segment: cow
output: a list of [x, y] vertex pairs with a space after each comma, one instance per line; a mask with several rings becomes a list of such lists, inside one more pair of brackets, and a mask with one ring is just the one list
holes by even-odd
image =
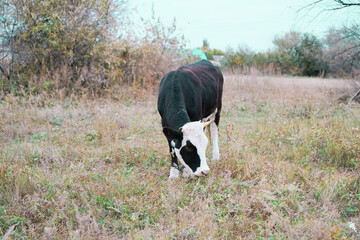
[[[223, 76], [220, 70], [207, 60], [203, 60], [198, 62], [183, 66], [166, 74], [161, 80], [159, 90], [157, 107], [160, 114], [164, 134], [168, 142], [171, 158], [171, 165], [169, 178], [178, 178], [181, 170], [183, 170], [183, 177], [202, 176], [206, 176], [210, 171], [205, 154], [208, 143], [208, 140], [205, 134], [205, 127], [209, 128], [212, 141], [212, 160], [219, 160], [218, 136], [220, 116], [222, 104]], [[183, 166], [179, 166], [178, 159]]]

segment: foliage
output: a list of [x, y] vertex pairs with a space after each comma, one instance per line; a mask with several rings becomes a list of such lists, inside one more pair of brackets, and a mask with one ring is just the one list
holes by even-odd
[[273, 42], [276, 48], [275, 52], [277, 53], [277, 62], [276, 62], [279, 66], [281, 70], [281, 74], [295, 75], [299, 73], [299, 66], [301, 62], [299, 55], [297, 51], [301, 43], [301, 34], [296, 32], [291, 32], [286, 34], [282, 37], [275, 37]]
[[300, 45], [297, 50], [297, 54], [299, 55], [300, 61], [300, 67], [301, 71], [300, 75], [305, 76], [323, 76], [328, 72], [327, 65], [323, 59], [323, 53], [324, 51], [322, 42], [313, 35], [309, 34], [304, 34]]
[[207, 57], [208, 60], [214, 60], [213, 56], [216, 55], [224, 56], [225, 54], [222, 50], [216, 49], [210, 49], [209, 51], [205, 53]]
[[[71, 1], [39, 0], [22, 1], [18, 0], [0, 0], [0, 96], [12, 93], [19, 95], [35, 95], [42, 92], [62, 96], [69, 96], [77, 93], [94, 96], [108, 94], [116, 97], [124, 86], [147, 89], [156, 85], [166, 72], [180, 65], [198, 60], [190, 56], [185, 48], [186, 41], [177, 28], [175, 19], [169, 27], [165, 25], [153, 14], [151, 19], [142, 19], [140, 34], [136, 31], [128, 16], [127, 0], [108, 0], [104, 1], [90, 0]], [[279, 74], [306, 76], [358, 77], [360, 70], [360, 47], [359, 27], [355, 25], [338, 29], [330, 29], [324, 39], [320, 40], [313, 35], [306, 33], [290, 32], [274, 38], [275, 49], [262, 52], [255, 52], [246, 47], [224, 51], [217, 49], [211, 49], [208, 39], [203, 40], [203, 50], [210, 61], [215, 54], [225, 56], [220, 69], [248, 74], [255, 70], [263, 74]]]
[[323, 65], [321, 60], [323, 52], [323, 46], [321, 42], [313, 35], [309, 34], [301, 34], [297, 32], [291, 32], [282, 37], [277, 37], [273, 40], [276, 47], [274, 51], [278, 54], [277, 58], [279, 66], [283, 74], [295, 75], [308, 76], [320, 76], [322, 72], [323, 76], [326, 70]]
[[218, 49], [211, 49], [210, 46], [209, 41], [207, 39], [203, 39], [203, 44], [202, 49], [204, 52], [208, 60], [214, 60], [213, 57], [213, 55], [217, 55], [224, 56], [225, 54], [222, 50]]
[[206, 54], [210, 49], [209, 41], [207, 39], [203, 39], [203, 44], [202, 49]]
[[[6, 9], [13, 9], [2, 17], [2, 46], [8, 46], [3, 53], [6, 57], [2, 59], [1, 71], [6, 72], [7, 81], [5, 91], [11, 86], [18, 88], [22, 86], [30, 89], [34, 87], [41, 88], [45, 81], [56, 80], [51, 76], [58, 75], [61, 80], [54, 81], [55, 88], [64, 89], [70, 92], [78, 85], [100, 84], [107, 79], [107, 56], [109, 52], [107, 47], [110, 35], [115, 30], [116, 24], [114, 19], [116, 15], [114, 8], [123, 3], [121, 1], [116, 3], [110, 0], [104, 1], [93, 1], [89, 0], [75, 1], [57, 1], [51, 0], [39, 1], [35, 0], [27, 1], [10, 0], [1, 2]], [[12, 61], [12, 65], [5, 70], [4, 63]], [[90, 76], [84, 76], [83, 71], [91, 72]]]
[[124, 41], [120, 41], [119, 44], [120, 51], [117, 55], [120, 61], [119, 60], [118, 68], [122, 70], [122, 81], [131, 86], [139, 86], [144, 88], [148, 86], [152, 86], [156, 83], [171, 69], [173, 69], [181, 64], [185, 63], [187, 57], [187, 53], [183, 51], [185, 46], [185, 38], [179, 34], [176, 25], [176, 20], [175, 18], [170, 26], [166, 26], [161, 22], [160, 18], [156, 18], [154, 12], [151, 19], [143, 20], [143, 31], [141, 38], [128, 39]]
[[276, 36], [273, 41], [275, 48], [264, 52], [259, 52], [255, 53], [247, 48], [240, 48], [236, 51], [229, 49], [223, 54], [227, 57], [226, 68], [232, 72], [237, 71], [247, 74], [250, 73], [251, 69], [255, 69], [263, 74], [275, 74], [299, 76], [322, 76], [344, 77], [346, 76], [356, 78], [360, 70], [360, 47], [359, 28], [355, 25], [351, 28], [345, 27], [337, 30], [333, 29], [329, 29], [325, 39], [321, 40], [309, 33], [290, 32], [280, 36]]
[[249, 73], [250, 69], [253, 65], [253, 59], [254, 53], [249, 48], [245, 47], [239, 47], [239, 48], [236, 52], [232, 49], [228, 49], [228, 50], [225, 55], [228, 61], [226, 63], [226, 67], [227, 67], [233, 72], [237, 69], [239, 69], [241, 73]]
[[275, 37], [274, 41], [275, 49], [271, 51], [255, 53], [247, 48], [240, 48], [235, 52], [231, 49], [226, 52], [226, 54], [228, 61], [226, 66], [233, 72], [236, 68], [242, 73], [250, 73], [251, 69], [255, 68], [263, 74], [267, 73], [306, 76], [321, 76], [325, 75], [327, 70], [326, 65], [323, 59], [323, 44], [315, 36], [308, 34], [303, 34], [296, 32], [290, 32], [281, 37], [279, 36]]
[[171, 68], [178, 64], [180, 55], [178, 50], [184, 46], [185, 40], [177, 33], [175, 19], [172, 25], [166, 27], [153, 15], [152, 19], [143, 21], [143, 34], [136, 34], [126, 26], [131, 26], [127, 14], [126, 1], [115, 1], [111, 0], [101, 1], [86, 0], [76, 1], [33, 0], [29, 1], [11, 0], [1, 0], [0, 19], [0, 85], [3, 93], [13, 92], [17, 94], [36, 94], [42, 91], [52, 93], [56, 90], [61, 90], [61, 94], [70, 95], [77, 92], [96, 95], [114, 91], [123, 85], [145, 87], [155, 83]]

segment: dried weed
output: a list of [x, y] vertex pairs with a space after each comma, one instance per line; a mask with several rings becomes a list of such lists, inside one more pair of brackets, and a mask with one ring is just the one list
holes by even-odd
[[156, 109], [156, 96], [143, 94], [139, 98], [126, 95], [107, 99], [71, 98], [57, 100], [50, 97], [38, 96], [25, 99], [9, 95], [0, 105], [0, 235], [6, 238], [65, 239], [296, 239], [358, 239], [360, 235], [348, 226], [349, 221], [359, 228], [360, 198], [358, 173], [360, 164], [359, 107], [355, 104], [348, 107], [339, 106], [334, 102], [337, 94], [347, 90], [350, 86], [347, 81], [326, 79], [241, 76], [225, 76], [224, 100], [220, 132], [221, 161], [209, 162], [211, 173], [207, 178], [168, 180], [170, 162], [167, 144], [161, 131], [160, 118]]

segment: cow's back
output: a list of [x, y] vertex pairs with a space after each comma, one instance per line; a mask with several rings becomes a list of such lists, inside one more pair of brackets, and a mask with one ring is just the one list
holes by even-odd
[[[206, 117], [210, 115], [210, 114], [214, 112], [215, 108], [221, 109], [221, 104], [223, 85], [223, 76], [220, 70], [208, 61], [202, 59], [202, 61], [182, 67], [185, 69], [188, 69], [194, 73], [197, 77], [200, 82], [201, 86], [202, 106], [202, 117]], [[191, 121], [200, 120], [201, 119], [195, 119]]]
[[214, 112], [215, 108], [221, 109], [221, 99], [223, 83], [223, 77], [219, 69], [212, 65], [209, 61], [204, 60], [199, 62], [183, 66], [174, 71], [169, 72], [161, 81], [159, 90], [158, 103], [158, 109], [162, 119], [163, 126], [167, 126], [175, 128], [181, 127], [182, 124], [191, 121], [198, 121]]

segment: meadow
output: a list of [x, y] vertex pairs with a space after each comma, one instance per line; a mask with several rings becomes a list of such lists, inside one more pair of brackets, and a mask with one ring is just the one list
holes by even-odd
[[[173, 180], [168, 179], [170, 160], [167, 143], [162, 133], [159, 115], [156, 108], [156, 90], [149, 92], [136, 91], [119, 96], [94, 99], [86, 97], [53, 98], [41, 95], [24, 98], [8, 95], [0, 104], [0, 235], [4, 239], [360, 239], [360, 104], [353, 102], [349, 104], [337, 101], [340, 95], [354, 88], [354, 83], [346, 80], [334, 79], [225, 75], [223, 106], [220, 124], [220, 161], [209, 161], [210, 174], [203, 178], [181, 178]], [[210, 159], [211, 147], [207, 148]]]

